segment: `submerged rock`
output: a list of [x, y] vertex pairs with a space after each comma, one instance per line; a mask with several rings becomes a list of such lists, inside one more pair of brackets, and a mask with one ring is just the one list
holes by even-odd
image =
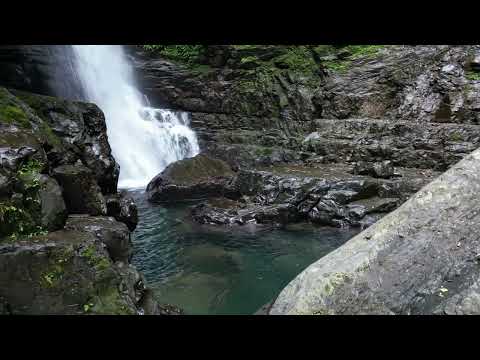
[[236, 192], [232, 185], [232, 181], [234, 174], [229, 165], [223, 161], [218, 159], [210, 158], [204, 155], [198, 155], [194, 157], [178, 161], [170, 165], [161, 173], [151, 180], [147, 187], [147, 191], [148, 199], [153, 202], [172, 202], [184, 200], [199, 199], [222, 196], [236, 196]]
[[339, 248], [310, 266], [292, 281], [280, 294], [270, 310], [270, 314], [462, 314], [477, 314], [480, 304], [478, 256], [480, 249], [476, 233], [480, 225], [480, 213], [477, 208], [480, 191], [478, 175], [480, 171], [480, 150], [477, 150], [426, 186], [400, 207], [374, 224]]

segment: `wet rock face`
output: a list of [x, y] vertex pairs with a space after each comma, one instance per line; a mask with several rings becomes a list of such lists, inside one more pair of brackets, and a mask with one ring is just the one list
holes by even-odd
[[280, 294], [270, 310], [270, 314], [477, 314], [480, 295], [478, 284], [478, 261], [479, 245], [476, 232], [480, 223], [477, 207], [480, 184], [477, 177], [480, 170], [480, 151], [476, 150], [425, 187], [400, 207], [336, 250], [310, 266], [288, 285]]
[[107, 215], [113, 217], [117, 220], [126, 224], [130, 231], [134, 231], [138, 223], [138, 212], [137, 207], [133, 199], [127, 195], [123, 192], [113, 195], [106, 196]]
[[72, 65], [71, 60], [72, 48], [68, 45], [2, 45], [0, 48], [0, 85], [5, 87], [18, 89], [39, 94], [61, 96], [62, 98], [75, 99], [83, 99], [83, 93], [78, 80], [69, 70]]
[[[112, 156], [108, 142], [103, 114], [95, 105], [76, 102], [0, 88], [0, 314], [165, 314], [152, 296], [148, 297], [145, 278], [129, 263], [132, 251], [129, 228], [133, 230], [137, 222], [136, 206], [131, 198], [117, 193], [118, 166]], [[107, 209], [105, 197], [114, 202]], [[107, 214], [107, 210], [117, 218], [101, 216]], [[142, 307], [141, 302], [149, 303], [147, 310]]]
[[319, 95], [319, 100], [322, 104], [322, 118], [391, 118], [402, 119], [413, 118], [421, 121], [467, 123], [478, 123], [478, 116], [475, 103], [470, 100], [471, 92], [479, 93], [475, 87], [466, 90], [465, 85], [470, 82], [468, 78], [469, 61], [478, 51], [478, 46], [398, 46], [389, 47], [375, 58], [354, 60], [345, 74], [336, 74], [327, 80], [325, 88]]
[[65, 200], [69, 213], [76, 214], [106, 215], [107, 210], [105, 200], [101, 192], [100, 188], [97, 184], [90, 169], [82, 165], [63, 165], [53, 170], [53, 175], [62, 187]]
[[[297, 176], [286, 173], [280, 174], [275, 174], [265, 171], [250, 171], [240, 171], [234, 179], [235, 187], [242, 196], [236, 201], [223, 198], [211, 199], [193, 207], [191, 213], [193, 220], [201, 224], [219, 225], [272, 224], [282, 225], [293, 222], [308, 221], [322, 225], [341, 227], [346, 226], [367, 227], [403, 202], [411, 193], [412, 189], [404, 188], [398, 192], [401, 187], [400, 180], [374, 180], [364, 176], [354, 177], [345, 172], [345, 180], [324, 177], [313, 177]], [[424, 179], [418, 186], [429, 181]], [[402, 193], [404, 198], [399, 198]]]
[[181, 160], [170, 165], [161, 173], [151, 180], [147, 187], [148, 199], [153, 202], [169, 202], [183, 200], [199, 199], [224, 195], [229, 196], [235, 196], [236, 192], [231, 183], [234, 174], [229, 165], [218, 159], [210, 158], [204, 155], [198, 155], [192, 158]]
[[103, 193], [107, 194], [116, 193], [119, 173], [119, 167], [112, 155], [107, 135], [105, 119], [103, 113], [96, 105], [63, 100], [46, 96], [40, 96], [11, 89], [12, 94], [31, 108], [43, 122], [39, 132], [43, 135], [42, 141], [46, 150], [48, 158], [54, 167], [61, 165], [74, 164], [79, 160], [92, 171]]

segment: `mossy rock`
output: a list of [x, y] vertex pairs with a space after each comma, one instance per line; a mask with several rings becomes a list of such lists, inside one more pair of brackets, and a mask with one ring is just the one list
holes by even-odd
[[169, 181], [178, 185], [192, 185], [200, 181], [219, 176], [231, 176], [234, 174], [229, 165], [221, 160], [209, 157], [201, 154], [191, 158], [175, 162], [166, 168], [162, 174], [164, 178], [168, 178]]
[[0, 88], [0, 124], [15, 125], [21, 128], [31, 128], [32, 126], [28, 116], [21, 102], [17, 99], [9, 92], [4, 88]]
[[59, 231], [1, 248], [0, 255], [0, 296], [8, 306], [11, 314], [106, 314], [110, 315], [125, 314], [136, 314], [137, 310], [133, 300], [123, 293], [120, 288], [122, 278], [103, 247], [93, 234], [76, 231]]

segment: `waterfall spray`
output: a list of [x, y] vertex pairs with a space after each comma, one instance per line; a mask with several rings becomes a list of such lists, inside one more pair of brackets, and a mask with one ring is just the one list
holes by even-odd
[[136, 88], [134, 84], [133, 69], [128, 62], [121, 46], [111, 45], [73, 45], [75, 65], [88, 101], [95, 103], [102, 109], [105, 115], [107, 126], [107, 132], [114, 157], [120, 166], [119, 188], [134, 188], [145, 187], [148, 182], [172, 162], [194, 156], [200, 152], [195, 133], [189, 127], [189, 117], [187, 113], [170, 111], [165, 109], [154, 109], [149, 106], [148, 101]]

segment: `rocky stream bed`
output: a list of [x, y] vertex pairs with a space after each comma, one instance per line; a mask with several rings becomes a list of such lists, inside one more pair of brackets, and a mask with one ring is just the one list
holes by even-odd
[[[68, 52], [68, 46], [0, 46], [0, 281], [0, 314], [177, 314], [182, 282], [192, 284], [186, 277], [159, 290], [162, 275], [153, 275], [147, 252], [156, 238], [147, 232], [148, 223], [143, 222], [132, 245], [132, 234], [139, 221], [134, 198], [151, 207], [146, 218], [185, 201], [196, 201], [183, 212], [199, 235], [207, 228], [233, 236], [231, 253], [219, 255], [216, 260], [246, 256], [240, 241], [259, 245], [259, 236], [234, 236], [253, 227], [269, 227], [271, 235], [260, 236], [272, 247], [283, 241], [280, 231], [306, 223], [313, 234], [346, 231], [350, 236], [365, 230], [348, 242], [345, 237], [306, 256], [307, 233], [299, 234], [298, 253], [290, 238], [285, 245], [294, 256], [303, 256], [299, 267], [274, 282], [246, 307], [239, 306], [249, 282], [242, 276], [232, 311], [243, 312], [266, 303], [263, 314], [479, 314], [480, 299], [478, 284], [480, 244], [477, 238], [478, 177], [480, 134], [480, 46], [309, 46], [205, 46], [199, 55], [187, 61], [137, 46], [125, 47], [139, 84], [152, 104], [190, 113], [190, 126], [199, 137], [200, 155], [173, 163], [150, 181], [142, 197], [118, 190], [119, 167], [111, 152], [103, 111], [94, 104], [76, 101], [77, 93], [71, 89], [61, 97], [51, 85], [70, 76], [57, 70]], [[204, 248], [185, 261], [201, 261], [202, 252], [223, 252], [217, 240], [199, 242]], [[227, 280], [215, 276], [198, 280], [210, 285]], [[192, 313], [209, 307], [186, 303]], [[139, 259], [132, 251], [137, 247], [147, 258]], [[221, 271], [230, 268], [222, 262]], [[166, 254], [161, 261], [172, 261]]]

